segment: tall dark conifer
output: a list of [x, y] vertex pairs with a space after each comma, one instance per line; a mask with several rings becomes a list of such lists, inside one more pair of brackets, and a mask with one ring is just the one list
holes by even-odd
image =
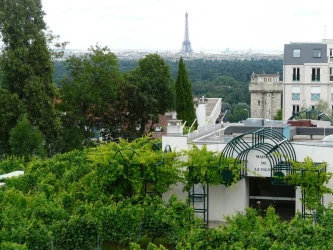
[[186, 69], [183, 59], [181, 58], [179, 62], [179, 67], [178, 74], [176, 82], [176, 106], [177, 118], [182, 120], [185, 121], [187, 126], [191, 126], [194, 121], [196, 117], [193, 100], [191, 84], [188, 79], [188, 75]]
[[0, 31], [2, 40], [4, 45], [1, 57], [1, 99], [8, 99], [12, 100], [17, 99], [17, 108], [13, 110], [9, 106], [5, 108], [0, 107], [0, 118], [11, 115], [10, 119], [11, 123], [5, 124], [10, 127], [1, 129], [0, 142], [8, 145], [8, 131], [15, 125], [24, 112], [31, 124], [39, 128], [43, 134], [46, 140], [46, 145], [50, 145], [57, 137], [57, 133], [60, 126], [60, 119], [54, 107], [56, 89], [53, 83], [53, 64], [51, 60], [51, 53], [48, 48], [45, 34], [46, 28], [46, 24], [43, 19], [44, 15], [42, 8], [41, 0], [0, 0]]

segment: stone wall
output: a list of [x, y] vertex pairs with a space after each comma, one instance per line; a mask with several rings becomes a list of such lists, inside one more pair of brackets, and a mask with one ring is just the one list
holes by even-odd
[[[272, 120], [276, 114], [277, 110], [281, 108], [282, 92], [282, 83], [278, 81], [278, 74], [275, 75], [275, 81], [269, 82], [260, 82], [256, 80], [256, 75], [253, 74], [253, 79], [251, 79], [251, 83], [249, 85], [249, 89], [251, 96], [251, 118], [261, 118], [268, 119]], [[260, 75], [262, 79], [264, 75]]]

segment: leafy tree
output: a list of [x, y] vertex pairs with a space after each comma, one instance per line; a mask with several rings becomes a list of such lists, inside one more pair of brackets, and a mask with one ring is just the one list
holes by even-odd
[[228, 112], [232, 111], [232, 106], [227, 102], [222, 102], [222, 106], [221, 109], [223, 112], [228, 111]]
[[118, 88], [122, 80], [116, 56], [106, 47], [101, 47], [97, 45], [89, 49], [90, 53], [80, 57], [73, 56], [67, 61], [67, 65], [70, 76], [62, 81], [60, 90], [61, 96], [61, 102], [58, 106], [65, 114], [63, 117], [63, 122], [65, 129], [64, 134], [64, 138], [67, 142], [67, 150], [89, 144], [94, 136], [96, 128], [107, 132], [119, 123], [119, 119], [114, 115], [120, 112], [115, 103]]
[[69, 76], [69, 73], [67, 68], [65, 62], [61, 61], [56, 61], [54, 64], [54, 81], [57, 86], [60, 87], [61, 81], [65, 78]]
[[[13, 128], [14, 120], [21, 116], [23, 113], [27, 113], [27, 117], [33, 126], [38, 126], [45, 138], [48, 149], [51, 150], [54, 140], [56, 140], [60, 126], [60, 120], [58, 114], [54, 108], [54, 104], [56, 95], [56, 89], [53, 83], [53, 65], [51, 59], [51, 53], [48, 48], [45, 33], [46, 25], [43, 19], [44, 14], [40, 0], [29, 1], [17, 0], [19, 1], [4, 0], [0, 2], [0, 30], [4, 47], [2, 53], [0, 62], [2, 76], [1, 83], [1, 87], [6, 91], [1, 93], [7, 95], [6, 99], [18, 99], [19, 109], [8, 110], [11, 114], [17, 111], [21, 112], [11, 116], [11, 122], [6, 124], [9, 128], [4, 128], [3, 131], [9, 131]], [[7, 144], [8, 135], [4, 135], [0, 140]]]
[[18, 123], [10, 132], [10, 136], [9, 143], [11, 147], [13, 154], [19, 157], [24, 157], [27, 161], [32, 155], [40, 156], [44, 156], [45, 152], [43, 146], [44, 140], [42, 135], [38, 128], [32, 126], [26, 116], [25, 114], [22, 119]]
[[274, 117], [274, 120], [282, 120], [282, 116], [283, 118], [282, 113], [282, 109], [278, 109]]
[[27, 246], [25, 245], [18, 244], [10, 242], [2, 242], [0, 245], [1, 249], [14, 250], [28, 250]]
[[332, 173], [326, 171], [327, 163], [323, 163], [317, 166], [310, 157], [305, 157], [303, 162], [293, 162], [292, 165], [295, 172], [291, 174], [288, 174], [285, 178], [287, 182], [301, 187], [301, 193], [307, 194], [300, 199], [304, 205], [307, 212], [311, 211], [312, 212], [318, 210], [322, 205], [322, 197], [327, 194], [333, 194], [333, 190], [327, 186], [328, 182], [329, 182], [333, 175]]
[[316, 104], [316, 109], [319, 111], [324, 113], [330, 117], [332, 116], [332, 111], [330, 107], [329, 108], [329, 104], [328, 102], [323, 100], [324, 99], [320, 99]]
[[25, 111], [25, 107], [23, 103], [19, 98], [17, 94], [11, 94], [6, 90], [0, 88], [0, 119], [1, 123], [0, 130], [0, 151], [1, 157], [7, 156], [5, 155], [10, 153], [11, 151], [9, 143], [10, 134], [10, 130], [15, 127], [20, 116]]
[[250, 106], [245, 103], [239, 103], [235, 105], [233, 105], [233, 107], [232, 112], [226, 114], [227, 120], [230, 122], [238, 122], [244, 120], [248, 118], [248, 112], [250, 112]]
[[137, 68], [125, 75], [125, 83], [122, 89], [122, 95], [125, 99], [127, 103], [126, 111], [129, 126], [133, 128], [138, 124], [140, 127], [140, 134], [144, 134], [146, 125], [151, 121], [151, 126], [157, 122], [157, 118], [159, 114], [163, 114], [173, 107], [173, 79], [170, 73], [169, 67], [164, 60], [157, 54], [151, 54], [139, 60]]
[[176, 82], [176, 106], [177, 118], [187, 122], [187, 125], [190, 126], [192, 125], [196, 117], [192, 93], [191, 83], [189, 82], [187, 73], [185, 65], [182, 58], [181, 59], [180, 57], [178, 74]]

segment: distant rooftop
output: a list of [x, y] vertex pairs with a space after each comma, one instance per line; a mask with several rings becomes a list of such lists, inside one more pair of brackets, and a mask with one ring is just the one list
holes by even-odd
[[[201, 136], [201, 137], [194, 140], [197, 143], [207, 143], [207, 142], [215, 144], [216, 143], [227, 143], [234, 138], [244, 133], [244, 129], [249, 130], [251, 130], [251, 126], [247, 126], [246, 124], [242, 123], [224, 123], [222, 128], [218, 129], [214, 131]], [[324, 130], [323, 135], [311, 135], [311, 133], [307, 134], [295, 134], [297, 127], [291, 127], [290, 133], [292, 138], [290, 139], [291, 143], [306, 145], [310, 146], [314, 146], [333, 147], [333, 142], [330, 142], [331, 139], [333, 139], [333, 135], [328, 135], [327, 132], [328, 129]], [[266, 122], [271, 122], [274, 129], [282, 128], [286, 126], [286, 121], [276, 121], [266, 120]], [[245, 141], [252, 141], [252, 135], [251, 135], [244, 136]], [[248, 121], [243, 121], [247, 123], [255, 119], [248, 119]], [[267, 124], [262, 127], [267, 127], [272, 126], [269, 124]], [[230, 129], [231, 127], [234, 133], [230, 134]], [[255, 126], [253, 129], [257, 129]], [[325, 141], [324, 137], [326, 139], [326, 143]], [[239, 129], [236, 128], [239, 127]]]
[[290, 41], [290, 44], [321, 44], [319, 43], [326, 44], [331, 44], [333, 43], [333, 39], [323, 39], [320, 41]]

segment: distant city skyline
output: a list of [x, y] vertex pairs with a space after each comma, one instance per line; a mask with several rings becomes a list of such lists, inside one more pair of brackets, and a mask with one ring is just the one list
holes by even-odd
[[97, 43], [103, 46], [107, 46], [113, 50], [180, 50], [184, 39], [185, 21], [185, 13], [188, 12], [189, 24], [189, 36], [194, 52], [207, 51], [224, 51], [227, 47], [231, 50], [245, 50], [249, 49], [267, 51], [272, 50], [283, 51], [283, 45], [292, 41], [320, 42], [325, 36], [324, 28], [326, 25], [326, 39], [333, 39], [333, 25], [331, 20], [333, 15], [333, 3], [328, 0], [319, 0], [314, 4], [307, 4], [300, 0], [289, 1], [285, 0], [276, 1], [258, 0], [249, 1], [245, 0], [229, 1], [210, 0], [205, 2], [194, 0], [185, 0], [181, 1], [171, 0], [166, 1], [160, 0], [93, 0], [42, 0], [43, 8], [46, 13], [45, 20], [50, 29], [56, 34], [60, 35], [61, 40], [70, 42], [67, 48], [72, 49], [85, 49]]

